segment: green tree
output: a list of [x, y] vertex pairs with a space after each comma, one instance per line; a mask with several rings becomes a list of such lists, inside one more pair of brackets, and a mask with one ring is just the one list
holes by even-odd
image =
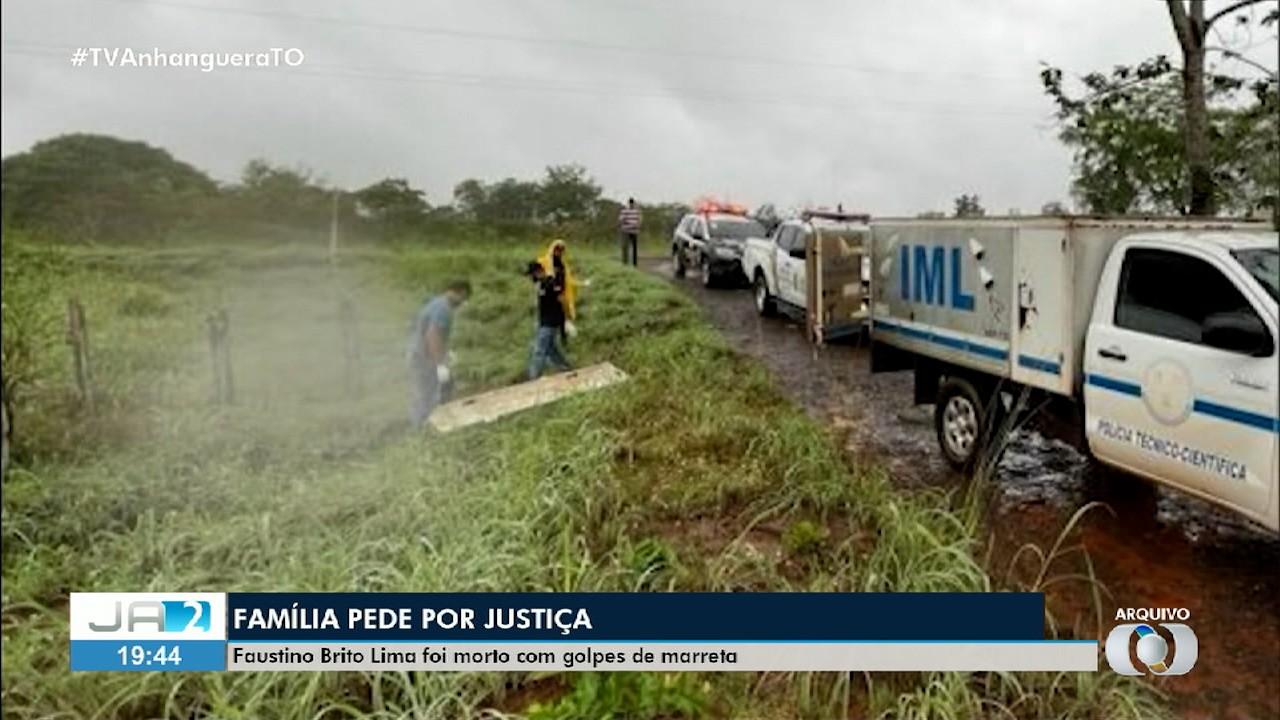
[[[1224, 0], [1207, 13], [1205, 0], [1163, 0], [1181, 50], [1182, 66], [1175, 68], [1168, 58], [1160, 55], [1133, 66], [1117, 66], [1109, 76], [1096, 72], [1084, 77], [1087, 93], [1074, 99], [1063, 90], [1061, 70], [1048, 66], [1041, 76], [1045, 89], [1059, 104], [1059, 118], [1078, 133], [1089, 134], [1083, 123], [1093, 120], [1114, 125], [1130, 125], [1117, 117], [1116, 110], [1132, 110], [1136, 134], [1147, 138], [1114, 139], [1124, 150], [1109, 151], [1099, 146], [1094, 154], [1111, 155], [1118, 164], [1132, 159], [1144, 168], [1123, 171], [1129, 184], [1157, 170], [1151, 166], [1156, 143], [1165, 144], [1168, 127], [1176, 127], [1184, 180], [1171, 184], [1161, 171], [1163, 187], [1126, 189], [1117, 184], [1114, 197], [1094, 199], [1109, 207], [1123, 206], [1127, 195], [1134, 205], [1145, 194], [1160, 196], [1175, 184], [1184, 195], [1176, 205], [1180, 213], [1192, 215], [1214, 215], [1232, 202], [1240, 202], [1224, 184], [1233, 182], [1223, 174], [1223, 157], [1220, 151], [1221, 113], [1223, 95], [1250, 85], [1260, 99], [1277, 80], [1273, 71], [1245, 57], [1240, 49], [1209, 43], [1211, 35], [1226, 44], [1220, 26], [1224, 20], [1234, 17], [1237, 27], [1251, 28], [1256, 22], [1251, 10], [1269, 0]], [[1263, 71], [1264, 77], [1253, 82], [1213, 72], [1206, 61], [1213, 54]], [[1158, 101], [1170, 117], [1154, 119], [1140, 109], [1143, 101]], [[1259, 23], [1264, 29], [1280, 20], [1280, 7], [1263, 13]], [[1168, 88], [1150, 90], [1146, 86], [1157, 81], [1175, 88], [1176, 107], [1169, 107]], [[1078, 150], [1091, 140], [1062, 138]], [[1077, 189], [1087, 193], [1098, 189], [1086, 187]], [[1177, 81], [1165, 80], [1176, 71]]]
[[389, 231], [400, 231], [420, 224], [425, 220], [430, 209], [423, 191], [415, 189], [404, 178], [388, 178], [373, 184], [354, 193], [354, 197], [359, 213], [370, 221]]
[[522, 181], [512, 178], [507, 178], [486, 188], [486, 197], [480, 219], [487, 222], [533, 222], [539, 219], [539, 207], [541, 200], [541, 189], [537, 183]]
[[216, 194], [216, 184], [203, 173], [165, 151], [145, 143], [92, 134], [68, 134], [37, 143], [30, 150], [5, 158], [0, 173], [4, 221], [14, 227], [39, 228], [86, 241], [129, 239], [158, 236], [179, 222], [198, 215], [204, 202]]
[[459, 213], [469, 220], [485, 223], [530, 223], [538, 221], [540, 216], [540, 207], [543, 201], [541, 186], [537, 183], [508, 178], [495, 183], [487, 183], [474, 179], [467, 179], [454, 187], [454, 200]]
[[[1249, 24], [1250, 18], [1239, 12], [1269, 0], [1232, 0], [1206, 17], [1205, 0], [1165, 0], [1171, 21], [1182, 52], [1181, 87], [1183, 106], [1185, 153], [1189, 177], [1189, 215], [1215, 215], [1218, 208], [1214, 161], [1211, 142], [1206, 65], [1206, 54], [1213, 49], [1207, 42], [1210, 32], [1219, 21], [1235, 15], [1239, 24]], [[1280, 10], [1271, 10], [1263, 19], [1263, 25], [1274, 23], [1280, 15]], [[1227, 53], [1239, 54], [1227, 48], [1216, 48]]]
[[670, 234], [679, 222], [692, 208], [688, 205], [681, 203], [664, 203], [660, 204], [641, 206], [644, 214], [643, 225], [644, 231], [652, 231], [657, 228], [662, 233]]
[[1238, 214], [1249, 215], [1269, 214], [1280, 227], [1280, 82], [1273, 82], [1266, 86], [1255, 87], [1256, 101], [1241, 108], [1216, 109], [1211, 114], [1211, 159], [1220, 191], [1222, 208]]
[[[624, 205], [620, 202], [611, 198], [599, 197], [592, 202], [589, 213], [591, 218], [602, 227], [614, 228], [618, 214]], [[646, 210], [641, 206], [642, 212], [647, 215]]]
[[985, 209], [981, 206], [979, 197], [975, 195], [962, 194], [954, 200], [954, 217], [961, 218], [981, 217], [985, 215]]
[[[274, 224], [302, 227], [326, 227], [332, 215], [332, 204], [336, 190], [327, 187], [307, 168], [291, 168], [274, 165], [259, 157], [248, 162], [242, 172], [240, 183], [228, 191], [232, 214], [237, 216]], [[350, 203], [344, 200], [342, 207], [342, 216], [350, 214]]]
[[457, 184], [453, 191], [453, 199], [455, 208], [462, 216], [472, 220], [477, 220], [484, 209], [488, 194], [484, 185], [481, 181], [474, 179], [467, 179]]
[[[1188, 161], [1182, 88], [1166, 58], [1158, 57], [1134, 67], [1119, 66], [1109, 75], [1094, 72], [1082, 78], [1086, 89], [1084, 97], [1072, 97], [1064, 90], [1061, 70], [1047, 67], [1041, 76], [1046, 92], [1057, 103], [1061, 140], [1074, 151], [1073, 196], [1087, 212], [1103, 214], [1149, 213], [1168, 214], [1195, 214], [1193, 182]], [[1277, 90], [1274, 82], [1247, 83], [1237, 78], [1214, 74], [1209, 76], [1209, 160], [1217, 210], [1246, 215], [1272, 204], [1280, 184], [1280, 171], [1276, 170], [1278, 113]]]
[[539, 219], [556, 223], [585, 220], [589, 218], [595, 202], [601, 195], [601, 188], [591, 178], [584, 167], [574, 164], [551, 166], [546, 169], [546, 174], [539, 187], [538, 208]]
[[[1165, 76], [1154, 82], [1134, 85], [1126, 91], [1101, 94], [1099, 102], [1059, 101], [1062, 125], [1059, 137], [1074, 153], [1075, 176], [1071, 188], [1075, 200], [1090, 212], [1101, 214], [1124, 214], [1140, 211], [1165, 213], [1182, 211], [1184, 154], [1178, 121], [1180, 102], [1177, 86], [1170, 77]], [[1121, 75], [1112, 81], [1096, 73], [1085, 78], [1086, 85], [1104, 91], [1108, 82], [1124, 82], [1128, 73], [1121, 71]], [[1048, 86], [1050, 94], [1059, 98], [1060, 76], [1055, 76]], [[1157, 65], [1139, 72], [1162, 74], [1167, 71]]]

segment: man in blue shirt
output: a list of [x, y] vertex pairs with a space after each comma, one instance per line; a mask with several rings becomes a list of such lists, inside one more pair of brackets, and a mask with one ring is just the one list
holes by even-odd
[[440, 404], [451, 381], [449, 365], [451, 355], [448, 346], [454, 314], [470, 296], [472, 290], [468, 281], [456, 280], [447, 285], [444, 293], [433, 298], [423, 306], [416, 317], [408, 344], [408, 361], [413, 387], [413, 400], [410, 419], [414, 427], [422, 426], [436, 406]]

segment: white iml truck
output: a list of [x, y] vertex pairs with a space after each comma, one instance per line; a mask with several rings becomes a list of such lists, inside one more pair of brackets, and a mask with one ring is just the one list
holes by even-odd
[[1094, 460], [1197, 496], [1280, 533], [1280, 360], [1276, 351], [1280, 334], [1280, 233], [1262, 223], [1175, 219], [1017, 218], [872, 221], [872, 372], [914, 370], [916, 404], [934, 403], [935, 430], [943, 454], [953, 466], [968, 470], [989, 446], [995, 426], [1017, 405], [1010, 400], [1027, 390]]

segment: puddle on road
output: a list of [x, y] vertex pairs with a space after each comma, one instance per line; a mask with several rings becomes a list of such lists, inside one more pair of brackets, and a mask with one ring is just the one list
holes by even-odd
[[1012, 439], [996, 472], [1001, 510], [1007, 510], [1023, 505], [1039, 503], [1070, 513], [1082, 504], [1085, 496], [1085, 483], [1086, 459], [1066, 443], [1044, 437], [1037, 433], [1017, 433]]
[[[1071, 445], [1031, 432], [1020, 432], [1012, 438], [996, 474], [987, 526], [994, 552], [992, 574], [1002, 578], [1015, 549], [1032, 542], [1047, 552], [1077, 509], [1094, 500], [1104, 500], [1111, 509], [1089, 512], [1068, 544], [1086, 548], [1093, 572], [1106, 589], [1101, 604], [1102, 629], [1098, 629], [1089, 586], [1065, 582], [1049, 592], [1048, 603], [1059, 620], [1084, 622], [1079, 633], [1103, 637], [1114, 623], [1116, 607], [1187, 607], [1200, 642], [1200, 662], [1188, 676], [1157, 679], [1159, 687], [1172, 695], [1183, 717], [1280, 717], [1280, 539], [1202, 501], [1134, 480], [1122, 484], [1103, 479]], [[756, 358], [773, 371], [786, 391], [813, 414], [845, 432], [850, 449], [884, 463], [898, 485], [959, 487], [963, 481], [942, 459], [935, 440], [930, 407], [911, 407], [912, 379], [909, 372], [871, 376], [866, 349], [855, 346], [812, 347], [794, 322], [757, 316], [749, 293], [730, 290], [706, 290], [687, 280], [681, 284], [703, 308], [711, 320], [738, 349]], [[1089, 572], [1077, 551], [1052, 568], [1054, 576]], [[670, 271], [651, 264], [655, 271], [670, 279]]]

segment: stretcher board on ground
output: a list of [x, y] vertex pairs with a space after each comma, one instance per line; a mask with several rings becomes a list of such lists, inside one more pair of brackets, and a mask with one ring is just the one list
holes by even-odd
[[448, 432], [467, 426], [491, 422], [515, 413], [559, 400], [574, 394], [610, 386], [628, 380], [628, 375], [609, 362], [566, 372], [452, 401], [438, 407], [429, 418], [430, 425], [439, 432]]
[[861, 333], [869, 318], [869, 287], [865, 280], [864, 263], [870, 254], [870, 233], [826, 230], [815, 222], [814, 232], [810, 234], [806, 256], [806, 305], [807, 331], [810, 339], [819, 345], [838, 338]]

